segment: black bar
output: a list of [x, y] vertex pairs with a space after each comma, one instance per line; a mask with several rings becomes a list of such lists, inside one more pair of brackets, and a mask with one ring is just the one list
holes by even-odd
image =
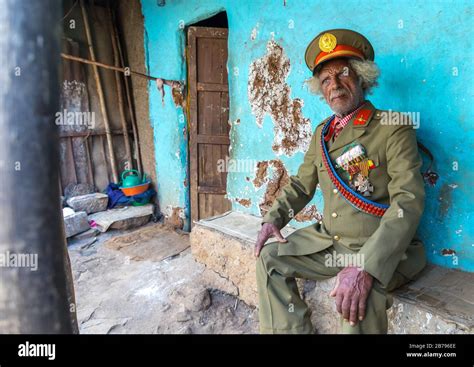
[[[62, 9], [61, 2], [54, 0], [30, 1], [0, 0], [0, 64], [2, 68], [0, 75], [0, 258], [0, 333], [71, 333], [76, 329], [73, 291], [65, 241], [59, 197], [59, 139], [54, 115], [59, 109], [59, 65], [60, 60], [59, 53]], [[23, 260], [22, 267], [17, 267], [20, 256]], [[35, 255], [38, 269], [34, 271]]]

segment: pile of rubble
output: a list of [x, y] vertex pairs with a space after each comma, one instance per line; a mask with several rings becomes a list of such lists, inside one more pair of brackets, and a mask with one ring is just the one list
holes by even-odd
[[128, 206], [117, 208], [108, 209], [109, 196], [95, 191], [91, 185], [82, 184], [78, 184], [67, 188], [65, 191], [65, 196], [61, 198], [62, 200], [65, 235], [68, 241], [75, 240], [80, 240], [93, 237], [110, 229], [127, 229], [141, 226], [149, 222], [152, 217], [154, 212], [154, 208], [153, 204], [149, 204], [137, 206]]

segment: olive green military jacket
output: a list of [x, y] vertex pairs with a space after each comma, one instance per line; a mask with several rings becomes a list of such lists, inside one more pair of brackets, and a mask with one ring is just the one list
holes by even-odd
[[311, 200], [319, 183], [324, 198], [324, 209], [322, 221], [296, 231], [287, 237], [288, 243], [279, 244], [279, 255], [305, 255], [321, 251], [331, 246], [335, 240], [349, 249], [364, 254], [364, 269], [387, 287], [396, 269], [409, 279], [416, 275], [425, 265], [425, 257], [422, 243], [414, 238], [424, 206], [424, 184], [420, 170], [422, 162], [418, 151], [415, 131], [412, 126], [382, 124], [383, 111], [377, 110], [368, 100], [363, 109], [372, 111], [364, 124], [353, 125], [356, 115], [344, 128], [328, 149], [332, 161], [342, 154], [343, 148], [355, 141], [365, 146], [367, 157], [375, 163], [375, 168], [369, 171], [369, 179], [374, 188], [370, 200], [390, 206], [381, 218], [359, 211], [343, 198], [334, 187], [323, 163], [320, 145], [321, 131], [328, 118], [316, 127], [311, 143], [296, 176], [290, 176], [290, 183], [283, 188], [281, 193], [263, 219], [262, 223], [273, 223], [281, 229]]

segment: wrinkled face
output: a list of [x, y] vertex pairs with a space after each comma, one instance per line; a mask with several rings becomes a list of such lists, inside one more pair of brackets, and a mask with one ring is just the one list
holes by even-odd
[[347, 59], [343, 58], [339, 58], [325, 62], [317, 75], [320, 84], [321, 90], [326, 101], [330, 107], [337, 115], [342, 116], [346, 115], [358, 107], [364, 100], [364, 95], [363, 90], [354, 71], [350, 67]]

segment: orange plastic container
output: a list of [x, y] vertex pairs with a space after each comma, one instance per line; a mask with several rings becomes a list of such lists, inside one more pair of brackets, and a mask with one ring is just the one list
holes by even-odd
[[132, 196], [140, 194], [144, 192], [149, 188], [150, 182], [147, 182], [142, 184], [134, 186], [123, 188], [125, 187], [120, 187], [120, 188], [125, 195], [128, 196]]

